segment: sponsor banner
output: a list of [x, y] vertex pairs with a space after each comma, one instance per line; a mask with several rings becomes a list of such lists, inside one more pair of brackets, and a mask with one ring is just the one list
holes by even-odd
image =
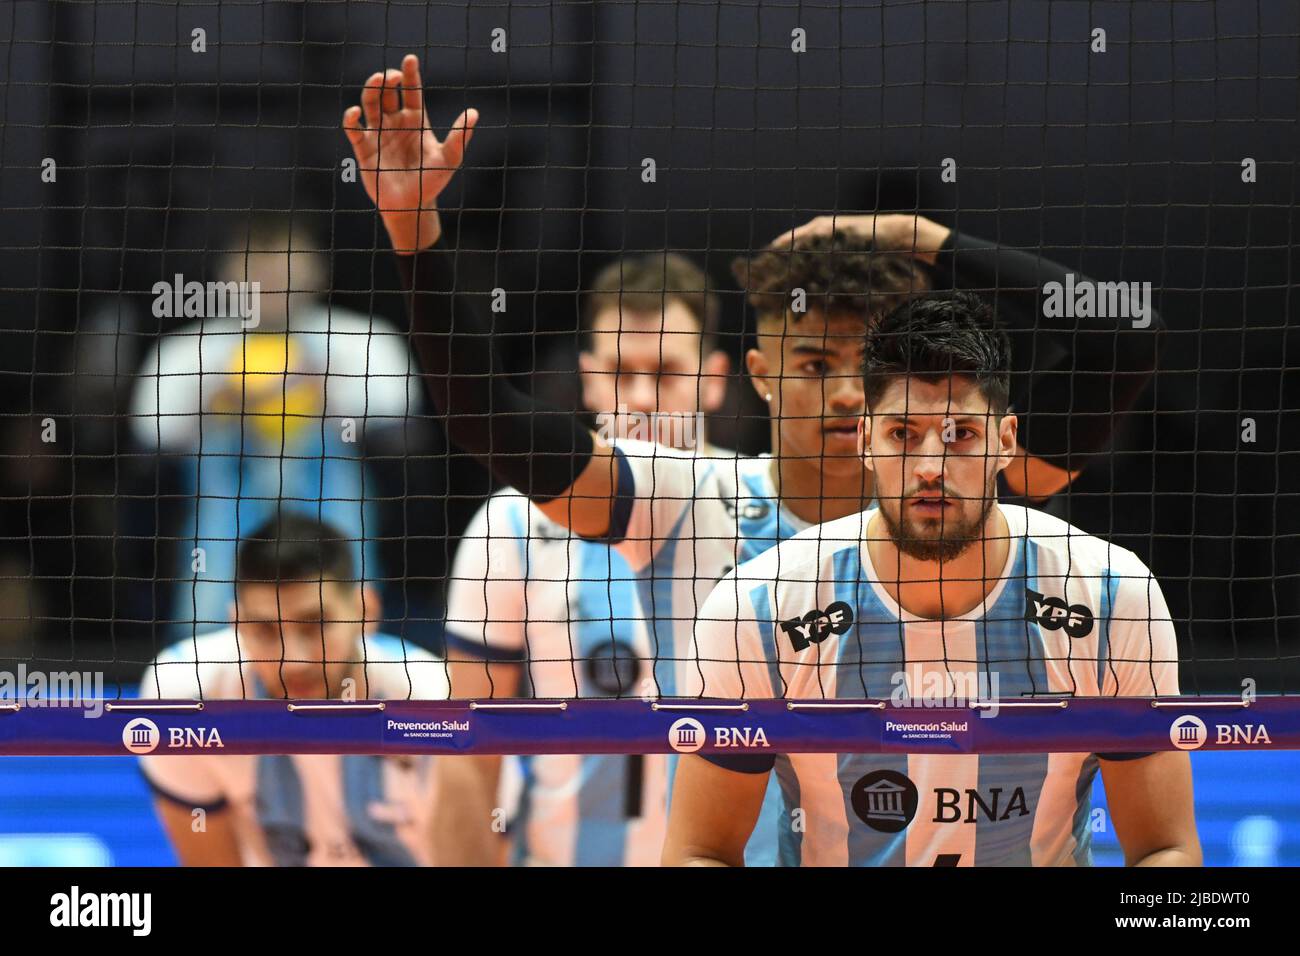
[[1300, 698], [1259, 697], [1247, 707], [1240, 700], [1222, 699], [1223, 707], [1185, 696], [1154, 707], [1149, 699], [1069, 699], [1066, 706], [1025, 706], [1025, 701], [1000, 700], [996, 717], [982, 720], [978, 708], [899, 707], [887, 702], [850, 701], [828, 702], [747, 701], [744, 709], [714, 701], [582, 700], [559, 702], [435, 702], [401, 701], [341, 703], [269, 701], [209, 701], [198, 710], [182, 702], [100, 701], [101, 716], [88, 720], [82, 707], [20, 707], [0, 710], [0, 755], [74, 754], [407, 753], [585, 754], [686, 753], [1026, 753], [1069, 752], [1128, 753], [1179, 750], [1252, 749], [1300, 749]]
[[432, 747], [451, 746], [458, 750], [470, 749], [473, 740], [471, 732], [474, 722], [470, 715], [428, 714], [394, 714], [384, 714], [383, 723], [383, 740], [385, 744], [424, 744]]
[[880, 722], [881, 748], [883, 752], [916, 753], [954, 753], [971, 752], [974, 736], [973, 727], [979, 719], [974, 708], [891, 708], [883, 712]]

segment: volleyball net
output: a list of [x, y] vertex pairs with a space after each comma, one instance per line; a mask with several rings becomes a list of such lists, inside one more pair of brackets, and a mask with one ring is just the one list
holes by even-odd
[[[1213, 5], [1055, 4], [997, 24], [962, 7], [608, 3], [488, 5], [399, 3], [143, 8], [129, 24], [98, 4], [18, 3], [0, 49], [10, 65], [2, 164], [4, 336], [0, 586], [0, 754], [230, 753], [1102, 753], [1300, 747], [1295, 302], [1297, 13], [1264, 3], [1217, 24]], [[909, 497], [908, 450], [858, 449], [867, 335], [910, 302], [970, 294], [1007, 333], [1009, 401], [1021, 429], [999, 476], [956, 421], [942, 457], [984, 463], [974, 487], [934, 478], [940, 538], [992, 487], [1009, 512], [1004, 565], [958, 615], [918, 613], [916, 592], [865, 561], [817, 574], [762, 556], [781, 541]], [[371, 187], [405, 175], [443, 175], [439, 242], [413, 266], [400, 263]], [[407, 163], [396, 133], [418, 90], [382, 74], [420, 54], [419, 103], [441, 148], [461, 141], [464, 160]], [[594, 460], [575, 434], [621, 449], [597, 493], [547, 483]], [[704, 607], [732, 583], [734, 655]], [[472, 144], [452, 123], [477, 110]], [[51, 79], [27, 80], [21, 64], [40, 61]]]

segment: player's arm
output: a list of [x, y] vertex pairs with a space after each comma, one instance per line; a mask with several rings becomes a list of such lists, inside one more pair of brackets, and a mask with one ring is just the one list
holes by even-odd
[[[493, 495], [475, 514], [461, 536], [449, 577], [446, 623], [447, 665], [451, 698], [463, 700], [503, 699], [519, 696], [527, 646], [525, 577], [522, 550], [528, 543], [516, 536], [519, 525], [526, 533], [526, 519], [519, 520], [521, 509], [526, 516], [527, 505], [515, 496]], [[440, 757], [435, 763], [436, 778], [433, 834], [436, 862], [440, 865], [465, 866], [502, 865], [507, 843], [492, 825], [496, 818], [502, 758], [498, 755]]]
[[682, 756], [676, 769], [670, 815], [662, 860], [664, 866], [743, 866], [745, 848], [758, 820], [770, 774], [770, 768], [757, 772], [744, 772], [725, 768], [699, 755], [689, 754]]
[[1008, 491], [1035, 501], [1046, 499], [1076, 479], [1090, 459], [1105, 451], [1122, 416], [1133, 406], [1154, 375], [1164, 322], [1151, 303], [1146, 318], [1088, 317], [1053, 319], [1044, 317], [1044, 289], [1053, 282], [1064, 288], [1073, 273], [1075, 285], [1096, 281], [1074, 269], [1033, 253], [1007, 248], [929, 222], [927, 245], [947, 230], [934, 264], [936, 279], [941, 286], [980, 292], [992, 300], [1000, 323], [1007, 329], [1013, 347], [1013, 396], [1021, 416], [1018, 457], [1002, 474]]
[[[212, 766], [212, 757], [163, 755], [154, 754], [139, 757], [140, 769], [153, 792], [156, 812], [182, 866], [239, 866], [243, 863], [232, 815]], [[142, 684], [141, 697], [149, 697], [152, 684]], [[145, 675], [150, 678], [155, 671], [152, 667]]]
[[[1195, 823], [1192, 776], [1189, 755], [1181, 750], [1146, 754], [1099, 754], [1102, 776], [1114, 825], [1128, 865], [1157, 866], [1201, 866], [1202, 855]], [[1132, 697], [1171, 697], [1179, 695], [1177, 638], [1170, 613], [1158, 581], [1142, 561], [1130, 551], [1115, 548], [1111, 556], [1111, 580], [1117, 588], [1109, 623], [1109, 659], [1101, 690], [1103, 696]]]
[[[433, 829], [435, 863], [440, 866], [499, 866], [504, 864], [507, 846], [500, 832], [493, 825], [497, 816], [502, 757], [498, 755], [440, 756], [433, 765], [435, 775]], [[452, 699], [486, 699], [492, 697], [513, 697], [518, 695], [522, 666], [516, 662], [458, 660], [448, 664]]]
[[[232, 814], [228, 808], [203, 809], [201, 817], [195, 813], [199, 808], [186, 806], [171, 797], [156, 796], [154, 802], [160, 820], [181, 866], [190, 867], [235, 867], [243, 864], [235, 832]], [[201, 759], [189, 757], [177, 759]]]
[[1182, 750], [1155, 753], [1135, 759], [1101, 760], [1101, 772], [1115, 832], [1129, 866], [1202, 866], [1202, 855], [1194, 818], [1193, 788], [1189, 755]]
[[1022, 417], [1017, 459], [1001, 474], [1009, 492], [1036, 501], [1045, 500], [1077, 478], [1088, 458], [1104, 449], [1111, 437], [1117, 417], [1131, 407], [1154, 374], [1159, 332], [1165, 325], [1154, 308], [1138, 328], [1126, 320], [1090, 318], [1047, 320], [1042, 315], [1043, 288], [1050, 282], [1065, 284], [1067, 273], [1075, 273], [1075, 284], [1092, 280], [1073, 269], [1045, 258], [965, 235], [924, 217], [909, 215], [821, 216], [775, 239], [773, 246], [789, 245], [795, 237], [839, 229], [872, 237], [879, 248], [908, 251], [932, 268], [938, 287], [981, 292], [993, 300], [998, 317], [1012, 337], [1019, 411], [1033, 414], [1033, 419]]
[[[745, 849], [758, 821], [774, 761], [771, 755], [698, 755], [683, 755], [677, 766], [662, 863], [666, 865], [743, 866]], [[699, 611], [694, 634], [698, 667], [687, 669], [682, 688], [683, 696], [731, 699], [775, 697], [755, 627], [753, 607], [745, 596], [756, 582], [743, 576], [748, 565], [729, 572], [715, 587]]]
[[404, 284], [410, 295], [411, 335], [432, 401], [453, 443], [481, 460], [498, 480], [527, 494], [550, 518], [587, 537], [601, 537], [615, 530], [614, 506], [621, 476], [613, 451], [579, 421], [574, 413], [547, 408], [510, 385], [495, 362], [491, 320], [477, 313], [467, 296], [455, 293], [453, 253], [433, 247], [442, 234], [437, 201], [462, 162], [479, 116], [475, 109], [462, 112], [443, 141], [435, 137], [424, 108], [418, 58], [408, 54], [399, 69], [371, 75], [362, 92], [361, 104], [345, 111], [343, 125], [357, 159], [362, 181], [388, 232]]
[[[153, 795], [156, 812], [181, 866], [239, 866], [243, 864], [232, 812], [227, 804], [219, 778], [213, 771], [213, 757], [149, 754], [138, 757], [138, 766]], [[138, 689], [140, 699], [176, 698], [199, 698], [198, 665], [165, 651], [144, 670]]]

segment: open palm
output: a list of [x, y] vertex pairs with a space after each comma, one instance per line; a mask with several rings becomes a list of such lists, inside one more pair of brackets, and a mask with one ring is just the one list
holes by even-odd
[[342, 125], [355, 153], [362, 184], [393, 235], [395, 247], [400, 238], [413, 238], [421, 220], [432, 215], [436, 224], [437, 199], [461, 164], [479, 115], [475, 109], [462, 112], [441, 142], [432, 130], [424, 105], [418, 57], [409, 54], [403, 59], [401, 71], [393, 69], [371, 75], [363, 88], [360, 107], [354, 106], [345, 111]]

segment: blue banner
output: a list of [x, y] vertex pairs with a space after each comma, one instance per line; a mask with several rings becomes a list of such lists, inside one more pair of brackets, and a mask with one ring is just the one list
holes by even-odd
[[0, 755], [195, 753], [473, 753], [477, 754], [796, 753], [1010, 753], [1300, 749], [1300, 697], [1263, 697], [1246, 702], [1239, 698], [1069, 698], [986, 702], [976, 707], [907, 707], [884, 701], [688, 700], [448, 701], [319, 702], [305, 701], [127, 701], [73, 705], [43, 702], [0, 708]]

